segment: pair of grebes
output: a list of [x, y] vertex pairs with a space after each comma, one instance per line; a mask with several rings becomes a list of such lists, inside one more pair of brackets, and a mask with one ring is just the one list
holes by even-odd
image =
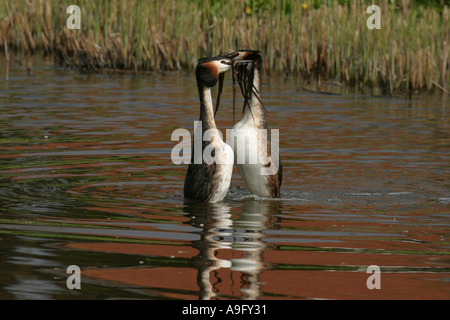
[[[224, 161], [205, 162], [194, 161], [194, 147], [192, 147], [192, 158], [187, 171], [184, 187], [184, 198], [212, 203], [217, 203], [224, 199], [230, 186], [234, 162], [249, 191], [258, 196], [270, 198], [279, 198], [282, 179], [282, 169], [278, 149], [272, 151], [270, 139], [260, 133], [267, 132], [266, 113], [264, 106], [261, 100], [261, 85], [262, 57], [260, 52], [255, 50], [239, 50], [229, 54], [199, 59], [195, 72], [200, 101], [200, 116], [202, 137], [205, 132], [209, 133], [210, 137], [209, 141], [202, 141], [202, 155], [206, 147], [214, 150], [214, 159]], [[237, 80], [244, 98], [243, 117], [232, 129], [236, 136], [232, 147], [223, 141], [222, 137], [216, 126], [215, 116], [219, 106], [225, 73], [232, 68], [233, 86], [233, 109], [235, 97], [235, 81]], [[216, 107], [214, 110], [211, 91], [219, 83]], [[244, 161], [237, 161], [238, 149], [245, 152]], [[269, 167], [273, 167], [274, 162], [276, 171], [262, 172]], [[238, 135], [244, 135], [246, 139], [239, 139]], [[246, 144], [239, 147], [238, 141]], [[249, 161], [252, 156], [256, 161]]]

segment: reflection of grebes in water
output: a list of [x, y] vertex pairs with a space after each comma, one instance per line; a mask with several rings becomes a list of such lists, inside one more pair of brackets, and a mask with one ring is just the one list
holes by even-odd
[[[243, 299], [257, 299], [261, 294], [261, 284], [258, 276], [269, 266], [264, 262], [263, 254], [268, 247], [267, 243], [262, 240], [264, 235], [261, 231], [275, 227], [276, 214], [281, 213], [281, 201], [255, 201], [250, 199], [244, 202], [243, 210], [236, 219], [231, 219], [230, 208], [226, 203], [211, 204], [192, 202], [185, 203], [185, 209], [188, 213], [192, 225], [203, 229], [200, 233], [201, 239], [193, 243], [193, 247], [199, 250], [199, 254], [191, 260], [192, 264], [198, 271], [197, 281], [200, 289], [199, 294], [199, 299], [209, 299], [227, 295], [218, 291], [217, 285], [225, 286], [227, 279], [221, 278], [219, 269], [228, 269], [240, 272], [239, 291], [244, 293]], [[218, 258], [218, 250], [231, 249], [233, 257], [229, 260]], [[233, 291], [233, 279], [229, 288]], [[247, 253], [243, 256], [238, 252]], [[236, 254], [239, 258], [233, 258]]]
[[253, 300], [258, 299], [261, 295], [261, 289], [260, 274], [270, 266], [264, 260], [263, 256], [264, 252], [272, 247], [268, 243], [263, 241], [264, 236], [263, 231], [267, 229], [272, 229], [276, 228], [277, 214], [281, 213], [281, 201], [256, 201], [249, 199], [244, 202], [243, 210], [239, 215], [238, 219], [233, 222], [234, 238], [240, 240], [233, 243], [233, 249], [247, 253], [246, 257], [235, 259], [231, 259], [231, 270], [241, 272], [248, 278], [243, 283], [241, 289], [246, 295], [245, 299]]
[[231, 264], [229, 261], [220, 259], [215, 256], [218, 249], [231, 249], [231, 242], [224, 241], [218, 237], [227, 235], [224, 233], [217, 232], [216, 229], [223, 229], [228, 230], [232, 224], [230, 211], [230, 207], [223, 202], [215, 204], [196, 202], [185, 203], [185, 208], [189, 215], [191, 224], [195, 227], [203, 228], [200, 234], [200, 240], [193, 242], [193, 247], [199, 250], [199, 254], [191, 260], [194, 267], [198, 270], [197, 281], [199, 288], [199, 299], [204, 300], [208, 300], [212, 298], [217, 294], [214, 291], [214, 285], [210, 278], [211, 272], [222, 268], [229, 268]]

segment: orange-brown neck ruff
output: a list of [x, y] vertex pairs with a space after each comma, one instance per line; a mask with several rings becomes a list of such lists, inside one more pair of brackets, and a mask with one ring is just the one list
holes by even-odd
[[203, 66], [208, 69], [209, 72], [212, 77], [217, 78], [219, 74], [219, 71], [214, 61], [209, 61], [211, 62], [207, 62], [203, 63]]

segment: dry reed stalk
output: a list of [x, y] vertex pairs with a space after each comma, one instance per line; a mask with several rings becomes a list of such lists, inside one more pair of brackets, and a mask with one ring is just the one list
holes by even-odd
[[5, 55], [6, 63], [5, 80], [8, 81], [9, 81], [9, 77], [10, 59], [10, 55], [8, 47], [8, 45], [5, 38], [4, 39], [4, 43]]
[[432, 80], [431, 83], [435, 85], [439, 88], [444, 92], [448, 94], [450, 94], [445, 88], [439, 85], [439, 84]]

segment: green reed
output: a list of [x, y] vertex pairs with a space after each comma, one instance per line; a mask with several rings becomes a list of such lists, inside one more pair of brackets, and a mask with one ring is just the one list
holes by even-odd
[[415, 91], [432, 90], [437, 87], [448, 93], [450, 78], [450, 30], [448, 6], [420, 6], [409, 0], [397, 1], [382, 0], [377, 2], [381, 9], [381, 30], [369, 30], [366, 25], [368, 1], [268, 0], [205, 0], [176, 1], [172, 0], [144, 1], [136, 0], [74, 0], [70, 2], [81, 9], [81, 30], [70, 30], [66, 28], [67, 7], [57, 0], [2, 0], [0, 4], [0, 50], [5, 53], [5, 45], [15, 57], [40, 51], [54, 57], [62, 65], [87, 69], [162, 70], [193, 69], [198, 58], [242, 48], [260, 49], [265, 57], [264, 68], [267, 72], [280, 72], [314, 82], [332, 81], [347, 85], [363, 87], [380, 86], [391, 92], [398, 90]]

